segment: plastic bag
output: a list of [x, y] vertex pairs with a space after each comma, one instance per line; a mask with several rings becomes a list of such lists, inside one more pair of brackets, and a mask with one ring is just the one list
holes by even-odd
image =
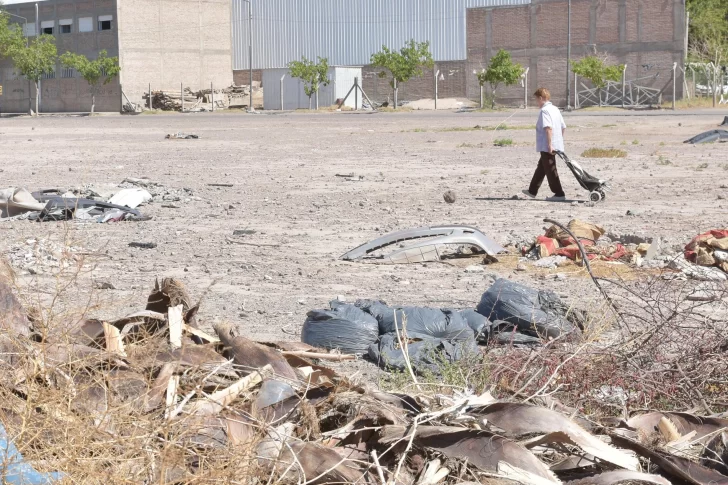
[[313, 310], [308, 312], [307, 317], [302, 329], [301, 340], [310, 345], [326, 349], [337, 349], [345, 353], [362, 355], [367, 353], [370, 345], [378, 340], [379, 334], [379, 324], [375, 318], [354, 306], [335, 301], [331, 303], [331, 310]]
[[565, 319], [566, 307], [554, 292], [542, 290], [538, 290], [504, 279], [497, 279], [493, 284], [483, 295], [476, 309], [480, 314], [492, 321], [501, 320], [516, 325], [519, 331], [525, 334], [543, 338], [554, 338], [574, 330], [575, 326]]
[[465, 309], [458, 312], [472, 330], [477, 338], [486, 330], [486, 325], [491, 324], [486, 317], [478, 313], [473, 309]]
[[[427, 373], [439, 375], [444, 364], [457, 362], [467, 357], [476, 358], [481, 355], [475, 341], [471, 336], [470, 340], [450, 340], [431, 338], [426, 338], [414, 341], [410, 340], [407, 346], [408, 355], [414, 372], [421, 375]], [[405, 371], [406, 367], [403, 351], [400, 347], [396, 334], [387, 334], [382, 336], [378, 342], [371, 345], [369, 349], [369, 358], [383, 368]]]
[[[376, 318], [379, 324], [380, 334], [394, 333], [398, 327], [401, 332], [406, 318], [406, 335], [411, 338], [435, 338], [453, 340], [468, 340], [473, 338], [473, 332], [459, 312], [448, 309], [438, 309], [423, 307], [389, 307], [380, 301], [366, 300], [358, 300], [355, 305]], [[395, 309], [397, 315], [395, 324]]]

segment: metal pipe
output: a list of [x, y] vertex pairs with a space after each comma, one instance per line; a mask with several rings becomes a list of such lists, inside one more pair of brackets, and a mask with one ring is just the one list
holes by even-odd
[[253, 47], [253, 37], [252, 30], [253, 26], [252, 22], [253, 18], [252, 0], [246, 0], [248, 4], [249, 8], [249, 72], [250, 94], [249, 108], [248, 112], [255, 112], [253, 101]]
[[[39, 8], [37, 2], [35, 5], [35, 11], [36, 19], [35, 23], [36, 27], [35, 26], [36, 40], [40, 35], [40, 31]], [[37, 114], [40, 114], [41, 108], [42, 99], [41, 92], [41, 81], [39, 78], [36, 85], [37, 91], [37, 100], [38, 98]]]
[[567, 23], [567, 53], [566, 76], [566, 108], [568, 111], [571, 107], [570, 104], [570, 70], [571, 48], [571, 0], [568, 0]]
[[673, 75], [672, 98], [672, 110], [674, 111], [676, 108], [676, 73], [677, 63], [675, 62], [674, 61], [672, 71]]
[[284, 74], [280, 79], [280, 91], [279, 96], [280, 94], [280, 108], [282, 112], [284, 110], [283, 105], [283, 93], [284, 79], [286, 75]]

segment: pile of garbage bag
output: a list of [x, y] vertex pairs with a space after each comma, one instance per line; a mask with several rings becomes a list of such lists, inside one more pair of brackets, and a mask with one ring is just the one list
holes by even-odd
[[312, 346], [366, 357], [384, 368], [404, 370], [408, 359], [415, 372], [437, 374], [443, 364], [456, 362], [469, 357], [479, 358], [478, 344], [537, 345], [548, 339], [560, 337], [575, 331], [585, 316], [579, 312], [570, 310], [554, 292], [538, 290], [504, 279], [497, 279], [483, 295], [476, 309], [457, 309], [404, 306], [390, 306], [379, 300], [357, 300], [353, 305], [338, 301], [332, 301], [328, 310], [320, 309], [309, 311], [300, 336], [303, 342]]

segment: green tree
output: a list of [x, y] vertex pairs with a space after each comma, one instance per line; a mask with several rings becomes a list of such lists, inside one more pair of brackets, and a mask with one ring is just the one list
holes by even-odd
[[571, 61], [571, 69], [574, 74], [588, 79], [599, 92], [599, 103], [601, 107], [601, 97], [602, 89], [606, 86], [608, 81], [620, 81], [624, 70], [624, 65], [608, 65], [600, 58], [596, 56], [588, 56], [576, 61]]
[[477, 76], [481, 88], [487, 81], [491, 88], [491, 108], [494, 109], [496, 104], [495, 100], [497, 87], [501, 84], [508, 86], [516, 84], [524, 73], [524, 68], [519, 64], [512, 61], [510, 53], [502, 49], [495, 55], [491, 58], [487, 69], [478, 73]]
[[394, 108], [397, 109], [399, 84], [409, 81], [412, 77], [420, 77], [423, 73], [423, 68], [433, 68], [434, 62], [429, 47], [429, 42], [422, 42], [418, 43], [413, 40], [409, 40], [399, 51], [394, 51], [385, 46], [383, 46], [381, 51], [376, 53], [371, 56], [371, 64], [382, 69], [378, 76], [382, 78], [391, 77], [390, 85], [393, 89], [394, 93]]
[[690, 16], [688, 53], [690, 58], [695, 61], [714, 64], [709, 71], [709, 82], [713, 87], [713, 101], [715, 106], [718, 91], [717, 87], [721, 84], [720, 77], [720, 67], [728, 62], [728, 2], [724, 0], [688, 0], [686, 6]]
[[6, 57], [10, 57], [11, 52], [23, 46], [25, 42], [22, 31], [18, 25], [11, 25], [9, 21], [9, 16], [2, 11], [0, 6], [0, 58]]
[[57, 59], [57, 50], [54, 36], [45, 34], [36, 37], [26, 45], [13, 45], [10, 49], [9, 56], [12, 60], [18, 72], [36, 85], [35, 112], [38, 113], [40, 86], [40, 80], [43, 75], [54, 72]]
[[111, 82], [121, 71], [117, 57], [108, 57], [106, 50], [101, 50], [96, 59], [92, 60], [81, 54], [67, 52], [60, 57], [60, 61], [65, 67], [75, 69], [85, 79], [92, 89], [91, 114], [95, 112], [95, 98], [99, 85], [105, 85]]
[[311, 109], [311, 99], [314, 94], [316, 95], [316, 109], [318, 109], [318, 92], [321, 85], [326, 86], [331, 82], [328, 76], [329, 67], [327, 58], [318, 57], [318, 63], [308, 59], [303, 55], [301, 61], [291, 61], [288, 65], [289, 70], [292, 77], [301, 79], [304, 85], [304, 91], [309, 99], [309, 109]]

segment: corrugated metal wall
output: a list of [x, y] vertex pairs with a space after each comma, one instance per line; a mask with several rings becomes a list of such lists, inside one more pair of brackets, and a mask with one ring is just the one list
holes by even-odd
[[[302, 80], [291, 77], [287, 68], [271, 68], [263, 71], [262, 77], [264, 88], [264, 110], [281, 110], [281, 77], [285, 75], [283, 82], [283, 109], [287, 110], [304, 109], [309, 108], [309, 100], [304, 91]], [[319, 104], [320, 108], [332, 106], [337, 99], [345, 97], [353, 85], [355, 76], [362, 80], [362, 68], [331, 67], [328, 72], [328, 76], [331, 81], [328, 86], [319, 86]], [[355, 97], [353, 93], [347, 100], [345, 105], [351, 108], [355, 107], [355, 98], [360, 110], [362, 106], [362, 96]], [[316, 102], [312, 100], [312, 105]]]
[[[331, 65], [368, 65], [372, 53], [380, 51], [382, 44], [398, 50], [407, 40], [430, 41], [433, 57], [438, 61], [466, 59], [466, 8], [505, 6], [530, 4], [532, 0], [251, 0], [253, 4], [253, 69], [283, 68], [291, 61], [305, 56], [314, 60], [316, 56], [327, 57]], [[233, 69], [248, 69], [248, 3], [244, 0], [232, 0], [233, 8], [232, 24], [233, 36]]]

